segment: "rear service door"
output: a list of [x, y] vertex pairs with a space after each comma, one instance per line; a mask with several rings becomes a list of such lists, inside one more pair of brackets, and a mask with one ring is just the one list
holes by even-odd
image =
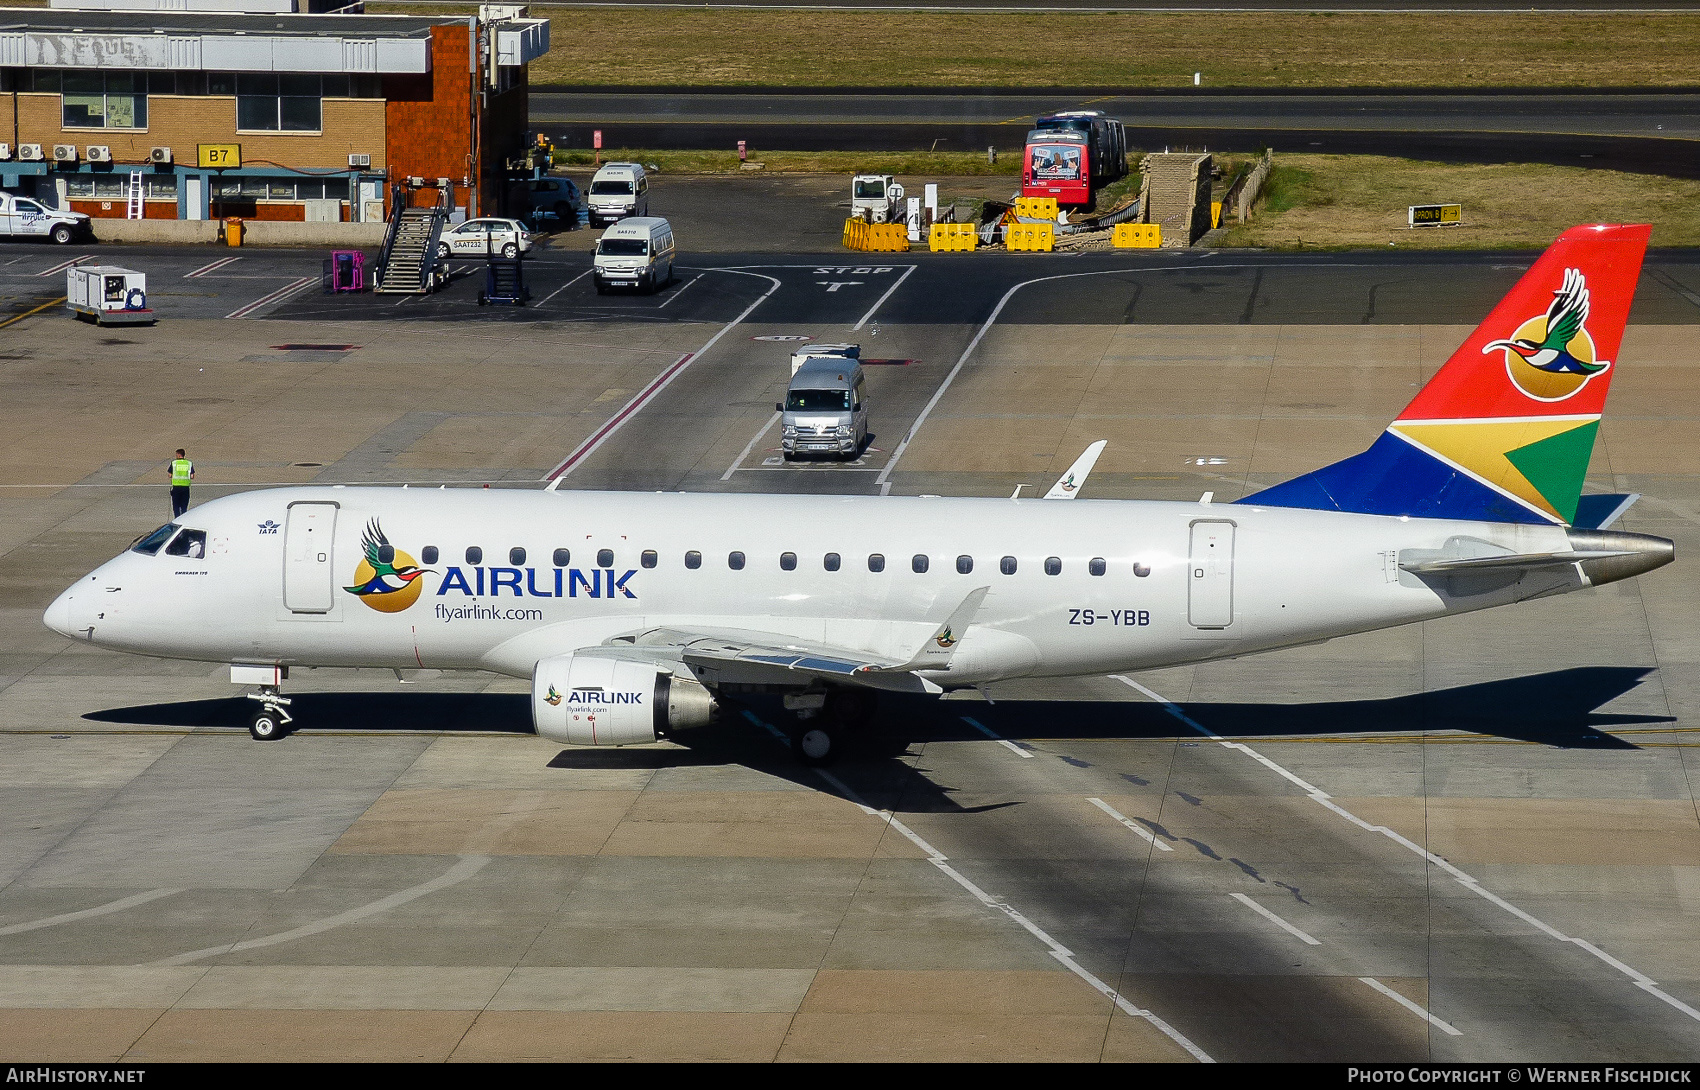
[[322, 502], [299, 502], [289, 506], [285, 529], [284, 596], [286, 608], [295, 613], [328, 613], [333, 608], [335, 585], [332, 575], [332, 561], [337, 504]]
[[1189, 624], [1199, 628], [1218, 629], [1229, 627], [1233, 619], [1233, 592], [1235, 524], [1229, 521], [1196, 521], [1191, 525], [1188, 575]]

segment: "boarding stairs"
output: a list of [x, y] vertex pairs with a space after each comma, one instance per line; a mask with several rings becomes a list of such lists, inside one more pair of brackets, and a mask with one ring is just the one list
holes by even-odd
[[411, 205], [406, 187], [396, 185], [392, 194], [392, 214], [374, 280], [374, 292], [397, 294], [427, 294], [446, 281], [437, 254], [441, 236], [448, 219], [447, 192], [442, 193], [435, 205], [422, 207]]

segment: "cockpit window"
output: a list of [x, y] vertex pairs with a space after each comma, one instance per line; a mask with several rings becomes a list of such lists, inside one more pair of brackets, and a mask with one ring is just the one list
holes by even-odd
[[207, 532], [200, 530], [188, 529], [181, 532], [165, 550], [166, 555], [200, 559], [205, 557]]
[[138, 539], [132, 546], [131, 551], [151, 556], [156, 555], [160, 549], [180, 528], [177, 524], [173, 523], [164, 526]]

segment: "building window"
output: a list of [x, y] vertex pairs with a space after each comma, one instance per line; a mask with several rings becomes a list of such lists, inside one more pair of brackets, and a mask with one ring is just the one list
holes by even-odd
[[[321, 128], [323, 77], [317, 75], [241, 73], [235, 77], [237, 104], [237, 127], [239, 131], [318, 132]], [[346, 77], [341, 77], [346, 90]]]
[[165, 175], [151, 175], [145, 176], [145, 190], [147, 198], [156, 199], [175, 199], [178, 193], [177, 178], [173, 173]]
[[[148, 122], [148, 77], [146, 73], [65, 71], [49, 70], [46, 80], [37, 80], [37, 90], [59, 90], [62, 97], [62, 127], [68, 129], [146, 129]], [[42, 82], [56, 83], [58, 87], [44, 88]]]

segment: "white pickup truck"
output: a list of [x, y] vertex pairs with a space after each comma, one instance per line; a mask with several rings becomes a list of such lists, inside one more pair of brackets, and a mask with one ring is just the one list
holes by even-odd
[[63, 244], [92, 235], [91, 217], [84, 213], [53, 210], [30, 198], [0, 192], [0, 238], [23, 238], [40, 237], [49, 238], [56, 243]]

